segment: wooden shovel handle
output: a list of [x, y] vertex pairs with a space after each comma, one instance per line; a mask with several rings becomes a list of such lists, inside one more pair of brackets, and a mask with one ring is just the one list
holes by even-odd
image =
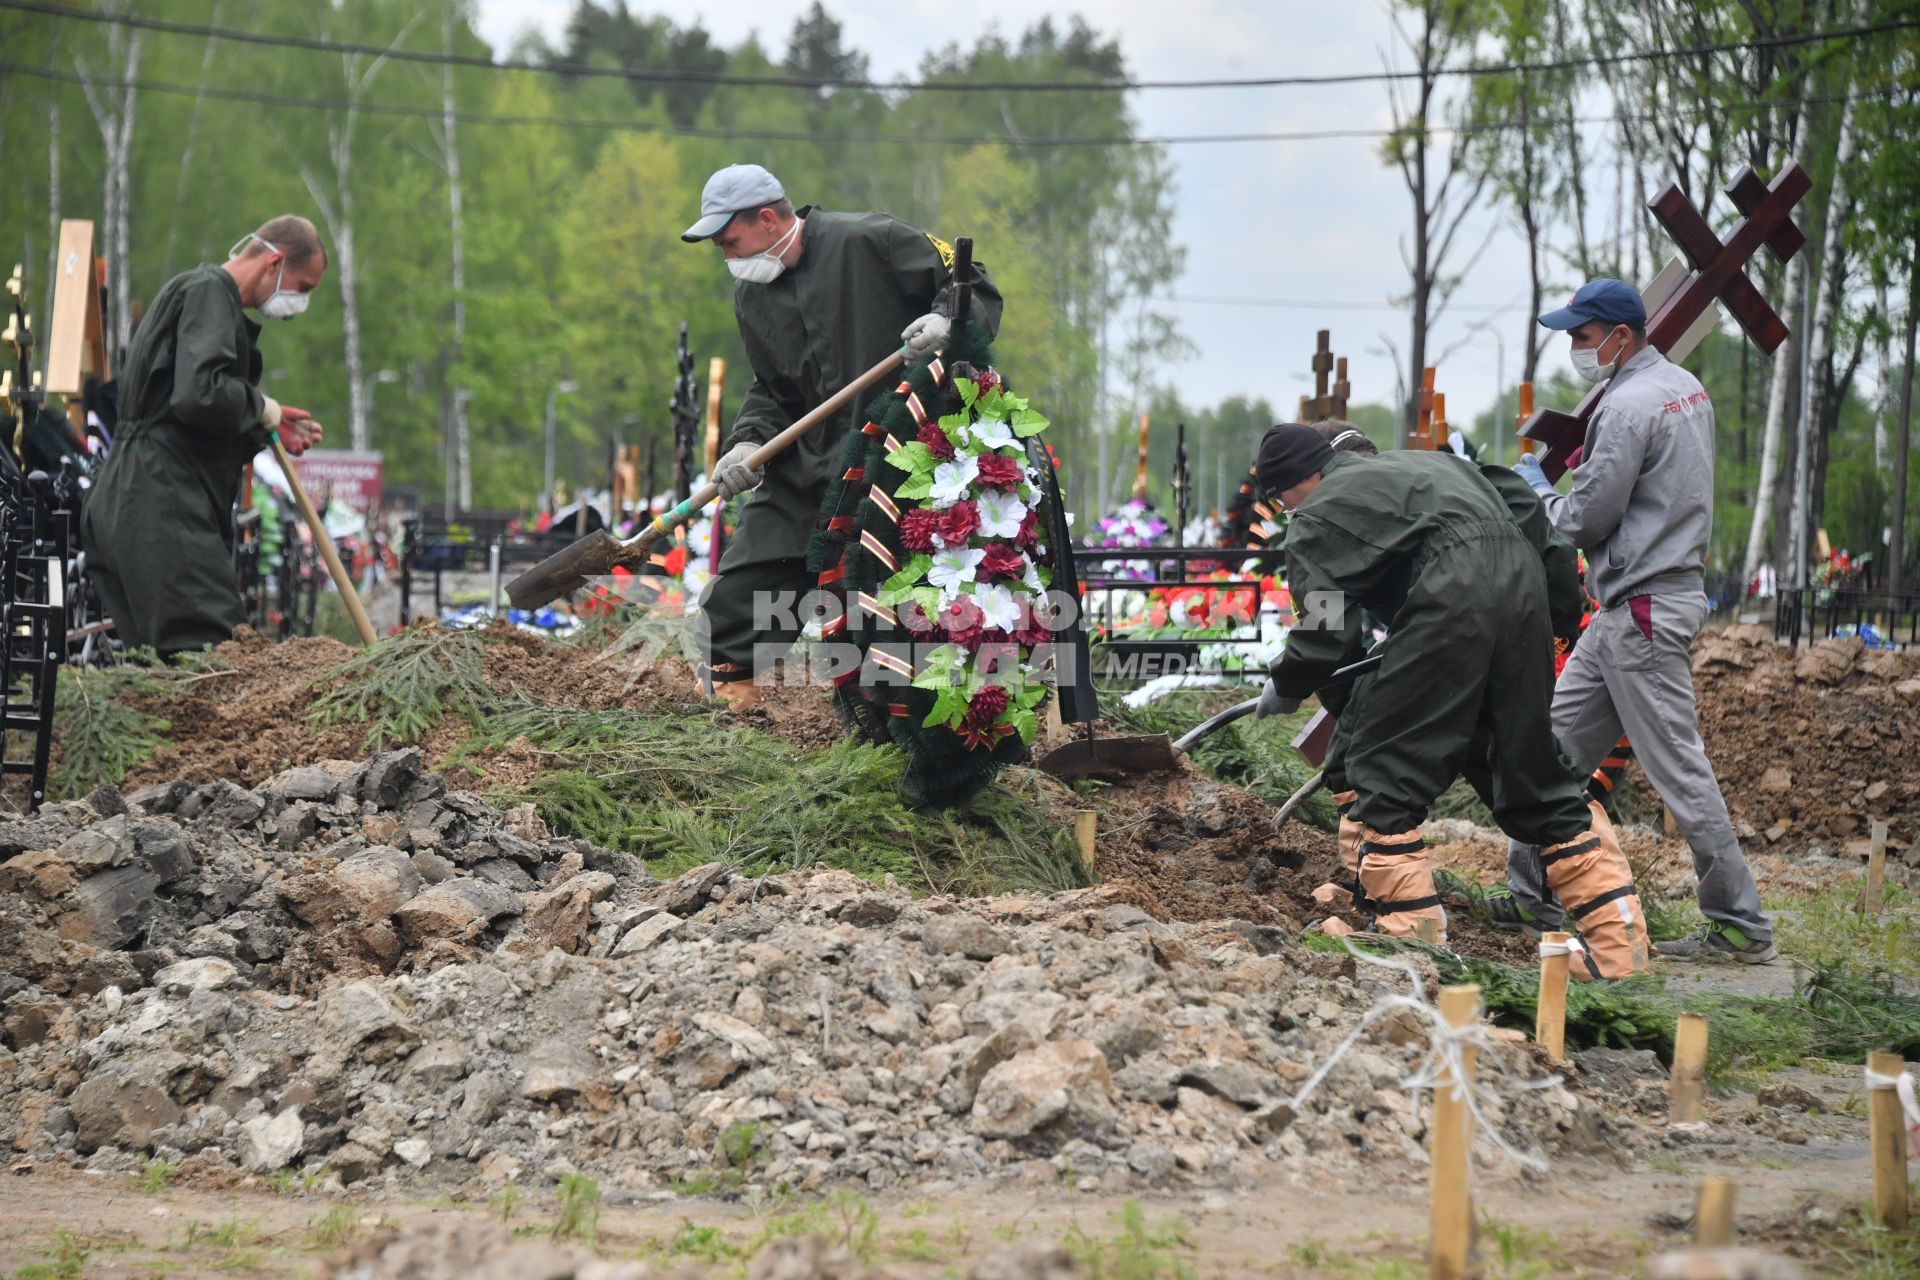
[[277, 432], [270, 433], [271, 446], [288, 482], [300, 512], [313, 534], [333, 580], [365, 645], [372, 646], [377, 638], [374, 628], [318, 512], [306, 492], [292, 461]]
[[[899, 368], [903, 361], [903, 351], [895, 351], [879, 362], [750, 454], [746, 462], [753, 470], [760, 470], [799, 439], [841, 410], [863, 392]], [[638, 533], [620, 543], [620, 561], [629, 563], [644, 556], [653, 543], [693, 517], [720, 495], [716, 485], [708, 483], [684, 501], [663, 512]]]

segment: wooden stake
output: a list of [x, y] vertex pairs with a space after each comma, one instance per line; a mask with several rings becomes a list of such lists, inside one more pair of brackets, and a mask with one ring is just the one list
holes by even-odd
[[1669, 1125], [1700, 1123], [1705, 1090], [1705, 1068], [1708, 1044], [1708, 1018], [1700, 1014], [1684, 1013], [1679, 1016], [1676, 1031], [1673, 1066], [1670, 1078], [1670, 1104]]
[[1734, 1241], [1733, 1213], [1736, 1184], [1729, 1177], [1706, 1177], [1701, 1186], [1696, 1209], [1695, 1230], [1695, 1246], [1704, 1249], [1731, 1247]]
[[1090, 880], [1095, 877], [1096, 870], [1096, 852], [1097, 811], [1089, 809], [1076, 810], [1075, 819], [1075, 837], [1082, 865]]
[[[1905, 1231], [1909, 1221], [1906, 1168], [1907, 1136], [1903, 1110], [1896, 1090], [1890, 1087], [1870, 1087], [1868, 1091], [1871, 1161], [1872, 1165], [1875, 1218], [1880, 1226], [1891, 1231]], [[1899, 1053], [1875, 1050], [1867, 1056], [1867, 1072], [1884, 1077], [1896, 1077], [1905, 1070], [1906, 1064]]]
[[[1449, 1071], [1436, 1085], [1432, 1122], [1431, 1205], [1429, 1274], [1432, 1280], [1466, 1280], [1474, 1256], [1469, 1165], [1471, 1118], [1463, 1091], [1471, 1087], [1477, 1059], [1477, 1049], [1463, 1045], [1460, 1057], [1462, 1078], [1456, 1082]], [[1443, 1020], [1449, 1028], [1464, 1029], [1477, 1021], [1481, 992], [1477, 984], [1443, 988], [1438, 1005]]]
[[1563, 932], [1547, 932], [1542, 937], [1543, 946], [1563, 948], [1559, 954], [1543, 955], [1537, 1005], [1535, 1040], [1545, 1048], [1554, 1061], [1564, 1061], [1565, 1010], [1570, 956], [1564, 949], [1572, 936]]
[[1441, 943], [1439, 928], [1440, 923], [1438, 919], [1431, 917], [1422, 917], [1415, 920], [1414, 933], [1416, 938], [1425, 943], [1437, 946]]
[[1889, 831], [1889, 824], [1886, 820], [1876, 819], [1871, 822], [1871, 836], [1863, 910], [1865, 915], [1870, 918], [1878, 916], [1881, 910], [1884, 884], [1885, 862]]
[[721, 438], [722, 400], [727, 368], [725, 358], [713, 357], [710, 361], [709, 368], [704, 447], [707, 472], [711, 474], [717, 463]]
[[[1516, 430], [1524, 426], [1534, 413], [1534, 385], [1530, 382], [1522, 382], [1518, 389], [1518, 403], [1519, 407], [1515, 426]], [[1532, 454], [1535, 450], [1536, 444], [1531, 438], [1521, 437], [1521, 453]]]

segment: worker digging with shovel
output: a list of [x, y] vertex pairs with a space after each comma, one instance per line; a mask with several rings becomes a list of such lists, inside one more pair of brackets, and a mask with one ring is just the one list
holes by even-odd
[[[702, 685], [739, 711], [760, 701], [756, 675], [767, 673], [803, 630], [800, 602], [816, 587], [817, 574], [806, 569], [806, 555], [828, 486], [837, 476], [846, 433], [862, 426], [865, 405], [889, 387], [877, 386], [756, 471], [747, 459], [763, 444], [861, 375], [873, 362], [904, 345], [905, 365], [914, 366], [945, 345], [954, 286], [954, 252], [948, 243], [885, 213], [832, 213], [811, 205], [795, 210], [778, 179], [759, 165], [730, 165], [711, 176], [701, 195], [701, 217], [681, 237], [687, 242], [713, 241], [736, 280], [733, 308], [754, 378], [711, 477], [723, 502], [754, 489], [715, 577], [702, 594], [699, 622]], [[991, 334], [997, 330], [1003, 301], [983, 269], [974, 266], [969, 321]]]
[[1582, 977], [1622, 978], [1647, 971], [1647, 936], [1630, 869], [1605, 814], [1588, 805], [1583, 782], [1559, 751], [1548, 720], [1553, 682], [1553, 650], [1546, 583], [1539, 552], [1522, 532], [1498, 490], [1471, 467], [1406, 452], [1366, 459], [1338, 453], [1312, 427], [1292, 423], [1272, 428], [1261, 442], [1256, 468], [1259, 486], [1292, 515], [1285, 543], [1289, 586], [1300, 615], [1263, 691], [1260, 716], [1289, 713], [1363, 648], [1362, 610], [1387, 625], [1380, 668], [1349, 706], [1346, 814], [1357, 826], [1358, 902], [1389, 935], [1445, 937], [1445, 919], [1420, 828], [1433, 801], [1464, 771], [1484, 759], [1495, 822], [1511, 837], [1541, 846], [1547, 880], [1580, 928], [1586, 953], [1572, 969]]

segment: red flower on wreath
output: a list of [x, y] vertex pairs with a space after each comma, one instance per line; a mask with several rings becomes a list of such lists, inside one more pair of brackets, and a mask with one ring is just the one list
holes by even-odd
[[1018, 460], [996, 452], [980, 455], [978, 479], [982, 486], [1010, 491], [1023, 480], [1022, 468]]
[[982, 612], [969, 596], [963, 594], [958, 596], [950, 603], [941, 607], [938, 621], [952, 642], [964, 648], [977, 648], [984, 637], [984, 617]]
[[1004, 713], [1009, 701], [1008, 692], [1003, 685], [989, 683], [980, 689], [971, 699], [966, 715], [966, 722], [981, 728], [990, 725]]
[[985, 555], [977, 568], [982, 578], [997, 579], [1017, 578], [1023, 573], [1025, 561], [1019, 550], [1006, 542], [992, 543], [986, 548]]
[[949, 547], [963, 547], [980, 526], [980, 517], [975, 503], [969, 500], [962, 500], [946, 510], [942, 534]]
[[1038, 509], [1030, 508], [1022, 519], [1020, 527], [1015, 537], [1015, 545], [1021, 549], [1031, 551], [1038, 545]]
[[919, 427], [916, 437], [918, 441], [926, 446], [934, 457], [941, 460], [947, 460], [954, 456], [954, 448], [943, 429], [934, 421], [930, 420]]
[[914, 552], [929, 552], [934, 549], [933, 538], [935, 534], [944, 534], [945, 520], [942, 513], [924, 508], [913, 508], [902, 513], [900, 528], [902, 544], [908, 550]]

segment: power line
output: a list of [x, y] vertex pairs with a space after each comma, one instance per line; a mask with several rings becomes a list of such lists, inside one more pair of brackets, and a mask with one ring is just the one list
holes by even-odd
[[[1334, 129], [1310, 131], [1130, 136], [1059, 135], [1024, 136], [994, 135], [835, 133], [754, 129], [720, 129], [649, 122], [546, 115], [502, 115], [456, 109], [454, 119], [465, 124], [510, 127], [555, 127], [739, 141], [958, 146], [1003, 145], [1019, 148], [1118, 147], [1385, 139], [1397, 135], [1391, 129]], [[102, 77], [140, 91], [309, 110], [352, 111], [366, 115], [439, 120], [445, 116], [441, 106], [294, 97], [248, 90]], [[1622, 118], [1637, 122], [1696, 123], [1696, 113], [1673, 111], [1531, 120], [1502, 120], [1430, 125], [1428, 135], [1478, 134], [1557, 124], [1610, 124]], [[1896, 87], [1856, 93], [1718, 104], [1720, 112], [1877, 100], [1905, 91]], [[0, 72], [70, 84], [89, 84], [89, 77], [35, 65], [0, 61]]]
[[[1405, 304], [1357, 302], [1322, 301], [1229, 296], [1168, 294], [1161, 296], [1167, 301], [1189, 305], [1216, 305], [1295, 310], [1328, 311], [1380, 312], [1402, 313], [1407, 309]], [[1451, 311], [1497, 314], [1513, 310], [1513, 304], [1448, 303], [1446, 310]]]
[[1001, 93], [1272, 88], [1381, 83], [1419, 79], [1423, 74], [1471, 78], [1525, 73], [1529, 74], [1787, 48], [1920, 29], [1920, 17], [1824, 31], [1754, 37], [1740, 41], [1527, 62], [1491, 63], [1444, 68], [1428, 73], [1395, 70], [1254, 77], [1188, 79], [1039, 81], [878, 80], [790, 75], [763, 75], [667, 68], [622, 68], [586, 64], [494, 59], [479, 55], [404, 49], [326, 39], [211, 26], [136, 15], [116, 15], [35, 0], [0, 0], [0, 9], [76, 21], [116, 24], [138, 29], [262, 46], [375, 57], [440, 66], [449, 65], [496, 71], [526, 71], [580, 78], [605, 77], [645, 83], [883, 91], [989, 92]]

